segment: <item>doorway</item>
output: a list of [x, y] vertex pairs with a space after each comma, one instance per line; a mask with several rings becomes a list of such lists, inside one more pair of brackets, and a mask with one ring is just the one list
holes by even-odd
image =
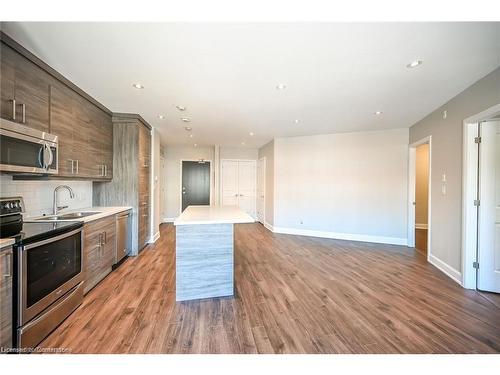
[[463, 249], [462, 260], [463, 286], [469, 289], [476, 289], [487, 292], [500, 293], [500, 103], [486, 110], [464, 120], [464, 157], [462, 218], [463, 225], [462, 244]]
[[190, 205], [210, 205], [211, 167], [210, 161], [201, 160], [193, 161], [181, 160], [181, 213]]
[[[432, 137], [430, 136], [413, 143], [409, 147], [409, 173], [408, 196], [408, 246], [416, 248], [419, 252], [423, 253], [429, 262], [431, 255], [431, 177]], [[447, 188], [444, 185], [443, 189]]]
[[428, 244], [427, 245], [428, 235], [428, 209], [429, 187], [429, 143], [424, 143], [416, 146], [415, 175], [415, 248], [425, 255], [427, 254]]

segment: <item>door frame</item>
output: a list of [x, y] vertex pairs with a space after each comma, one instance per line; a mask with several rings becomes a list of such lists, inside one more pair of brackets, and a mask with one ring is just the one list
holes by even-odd
[[479, 123], [500, 115], [500, 103], [463, 120], [463, 162], [462, 185], [462, 255], [461, 259], [462, 263], [462, 284], [464, 288], [471, 289], [476, 289], [477, 285], [477, 274], [476, 270], [473, 266], [473, 262], [477, 261], [477, 230], [478, 220], [477, 209], [474, 205], [473, 201], [477, 199], [478, 157], [477, 147], [474, 140], [478, 133]]
[[428, 136], [409, 145], [409, 150], [408, 187], [408, 220], [407, 247], [415, 247], [415, 208], [414, 204], [416, 191], [415, 185], [416, 181], [416, 148], [421, 145], [428, 143], [429, 145], [428, 192], [428, 209], [427, 242], [427, 261], [429, 262], [432, 255], [431, 241], [432, 233], [432, 217], [431, 212], [432, 207], [431, 202], [432, 192], [431, 188], [432, 184], [432, 136]]
[[[263, 216], [263, 220], [262, 224], [265, 225], [266, 219], [266, 176], [267, 162], [267, 158], [264, 156], [258, 159], [257, 158], [257, 163], [256, 167], [258, 168], [258, 164], [262, 159], [264, 168], [263, 179], [263, 187], [264, 195]], [[258, 183], [257, 185], [258, 179], [258, 173], [256, 173], [256, 203], [259, 198], [257, 196], [257, 189]], [[258, 221], [258, 216], [257, 219]]]
[[202, 160], [205, 162], [209, 162], [210, 183], [209, 184], [209, 199], [210, 205], [213, 205], [213, 184], [214, 180], [213, 173], [213, 161], [210, 159], [197, 158], [199, 159], [180, 159], [180, 170], [179, 193], [179, 216], [182, 212], [182, 190], [183, 166], [183, 162], [185, 161], [198, 162]]

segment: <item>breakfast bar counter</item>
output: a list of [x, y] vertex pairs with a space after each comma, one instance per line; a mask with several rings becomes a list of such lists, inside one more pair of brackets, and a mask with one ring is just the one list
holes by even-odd
[[255, 221], [251, 216], [234, 206], [189, 206], [174, 222], [176, 229], [176, 301], [180, 301], [225, 296], [232, 296], [234, 292], [234, 223], [251, 223]]

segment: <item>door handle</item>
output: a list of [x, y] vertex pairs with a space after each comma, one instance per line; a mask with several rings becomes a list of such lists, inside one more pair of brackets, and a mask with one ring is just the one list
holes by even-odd
[[76, 164], [76, 174], [79, 174], [79, 160], [75, 160]]
[[26, 106], [25, 104], [21, 104], [22, 110], [22, 123], [26, 123]]
[[16, 120], [16, 100], [14, 99], [11, 100], [12, 104], [12, 120]]

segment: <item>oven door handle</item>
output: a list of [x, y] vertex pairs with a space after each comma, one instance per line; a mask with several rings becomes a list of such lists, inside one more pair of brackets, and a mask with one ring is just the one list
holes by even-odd
[[37, 247], [57, 241], [71, 236], [80, 232], [82, 232], [82, 227], [67, 233], [62, 234], [58, 236], [54, 237], [34, 243], [23, 246], [25, 250], [28, 250], [32, 248]]
[[[44, 167], [47, 171], [52, 164], [53, 160], [53, 155], [52, 151], [50, 147], [46, 142], [44, 145], [44, 162], [45, 164]], [[47, 159], [49, 160], [45, 163], [45, 162]]]

